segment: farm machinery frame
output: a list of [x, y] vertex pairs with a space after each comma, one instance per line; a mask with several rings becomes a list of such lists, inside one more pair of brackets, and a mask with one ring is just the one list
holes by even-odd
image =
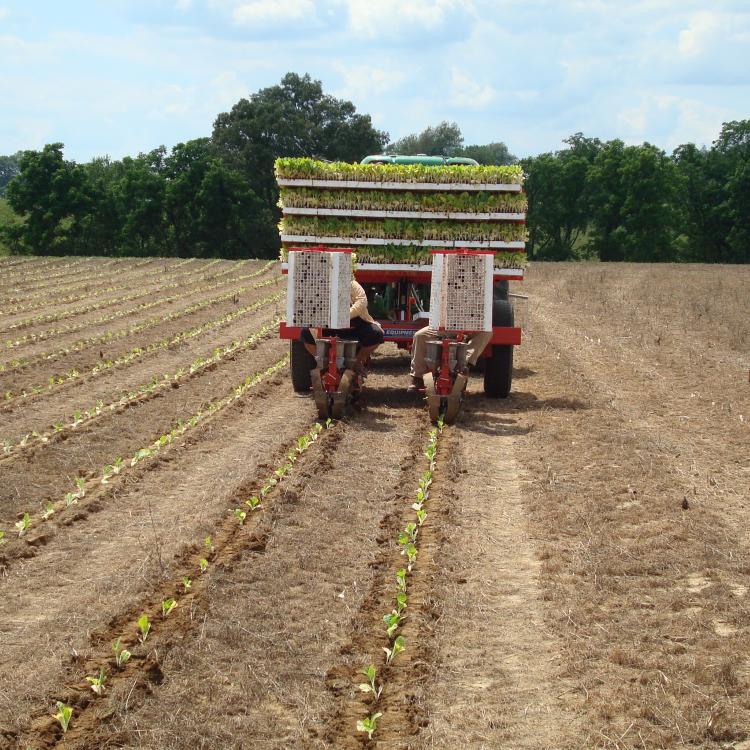
[[[484, 371], [484, 393], [491, 397], [507, 397], [512, 385], [513, 347], [521, 343], [522, 329], [515, 324], [508, 282], [524, 280], [525, 205], [519, 168], [508, 173], [490, 172], [467, 159], [458, 160], [455, 177], [448, 161], [431, 157], [368, 157], [361, 165], [331, 165], [302, 160], [304, 169], [311, 169], [313, 177], [283, 176], [289, 171], [277, 162], [277, 177], [282, 193], [282, 273], [289, 274], [294, 258], [312, 252], [323, 255], [356, 254], [351, 275], [366, 291], [369, 311], [384, 331], [384, 340], [410, 351], [416, 333], [430, 324], [426, 355], [425, 394], [431, 418], [436, 421], [442, 412], [449, 423], [456, 419], [468, 381], [467, 340], [484, 342], [477, 366]], [[355, 365], [356, 345], [346, 324], [327, 325], [297, 317], [290, 306], [286, 322], [281, 322], [280, 337], [290, 340], [292, 383], [297, 392], [313, 391], [320, 416], [340, 418], [362, 387], [362, 377]], [[303, 327], [315, 332], [316, 353], [313, 357], [300, 338]], [[449, 168], [436, 182], [424, 182], [433, 176], [423, 170], [442, 165]], [[398, 169], [378, 174], [379, 165], [406, 167], [407, 181], [399, 182], [402, 174]], [[443, 200], [449, 209], [459, 202], [461, 211], [437, 211], [434, 204]], [[513, 199], [512, 210], [497, 211], [509, 196]], [[396, 209], [377, 208], [384, 195]], [[288, 297], [295, 294], [290, 276]], [[504, 181], [485, 181], [500, 175]], [[354, 174], [334, 173], [337, 168]]]

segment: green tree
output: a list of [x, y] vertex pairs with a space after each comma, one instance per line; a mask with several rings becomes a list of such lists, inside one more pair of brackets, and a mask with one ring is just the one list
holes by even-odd
[[407, 155], [422, 154], [446, 157], [456, 155], [463, 147], [463, 137], [460, 129], [456, 122], [451, 123], [444, 121], [434, 127], [429, 126], [420, 133], [408, 135], [388, 145], [387, 152]]
[[0, 156], [0, 198], [4, 195], [8, 184], [20, 171], [20, 160], [23, 153], [19, 152], [15, 154], [7, 156]]
[[591, 238], [589, 245], [602, 261], [622, 260], [635, 261], [666, 261], [678, 259], [676, 240], [680, 229], [677, 202], [679, 191], [679, 179], [674, 163], [663, 151], [647, 143], [640, 146], [627, 146], [619, 139], [604, 144], [587, 174], [589, 195]]
[[[263, 89], [246, 99], [241, 99], [229, 112], [218, 115], [214, 124], [212, 139], [217, 154], [228, 168], [241, 174], [251, 189], [263, 202], [276, 224], [281, 215], [277, 207], [278, 191], [273, 170], [275, 158], [282, 156], [306, 156], [333, 160], [358, 161], [366, 155], [380, 152], [388, 139], [387, 134], [373, 128], [370, 116], [358, 114], [352, 103], [323, 93], [321, 82], [289, 72], [278, 85]], [[279, 241], [276, 234], [268, 245], [269, 238], [265, 235], [256, 248], [259, 255], [269, 255], [278, 251]]]
[[560, 151], [522, 160], [527, 177], [525, 185], [529, 206], [528, 215], [529, 241], [527, 247], [529, 257], [548, 260], [569, 260], [575, 258], [579, 252], [578, 247], [589, 225], [589, 207], [587, 174], [602, 145], [599, 140], [584, 137], [580, 132], [563, 141], [569, 146]]
[[63, 158], [63, 143], [47, 144], [42, 151], [23, 151], [20, 161], [20, 173], [8, 185], [6, 193], [8, 203], [17, 215], [23, 218], [24, 222], [6, 228], [6, 234], [12, 244], [16, 245], [21, 252], [29, 254], [75, 254], [81, 250], [77, 242], [82, 230], [81, 220], [90, 207], [90, 191], [85, 169]]
[[471, 158], [483, 165], [507, 165], [516, 163], [518, 161], [517, 157], [511, 154], [506, 144], [502, 142], [495, 142], [483, 145], [474, 145], [466, 146], [458, 150], [455, 155]]

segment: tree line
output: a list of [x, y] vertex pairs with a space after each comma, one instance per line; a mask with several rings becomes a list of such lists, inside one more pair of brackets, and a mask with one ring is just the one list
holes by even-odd
[[[0, 222], [0, 240], [18, 254], [209, 257], [276, 257], [279, 247], [277, 225], [281, 215], [272, 164], [278, 156], [301, 156], [354, 162], [369, 154], [388, 152], [472, 157], [483, 164], [510, 164], [518, 161], [503, 142], [466, 146], [458, 124], [444, 122], [389, 144], [389, 134], [375, 129], [369, 115], [359, 114], [352, 103], [323, 93], [321, 82], [289, 72], [277, 86], [261, 89], [216, 118], [211, 136], [115, 161], [105, 156], [81, 165], [64, 158], [63, 143], [48, 144], [42, 149], [0, 158], [0, 192], [19, 220]], [[606, 261], [685, 261], [749, 263], [750, 259], [750, 120], [726, 123], [710, 149], [686, 143], [669, 155], [652, 145], [627, 146], [620, 139], [606, 142], [577, 133], [566, 140], [562, 150], [520, 160], [527, 175], [529, 255], [532, 259], [559, 260], [590, 258]]]

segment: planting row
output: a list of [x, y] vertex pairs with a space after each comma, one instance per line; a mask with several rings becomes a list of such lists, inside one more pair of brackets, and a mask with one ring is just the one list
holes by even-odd
[[[7, 304], [0, 313], [4, 316], [54, 304], [67, 304], [81, 300], [98, 297], [123, 287], [122, 278], [118, 275], [117, 282], [91, 292], [92, 279], [84, 279], [36, 292], [7, 298]], [[145, 279], [155, 276], [171, 278], [175, 275], [176, 270], [194, 261], [190, 259], [176, 264], [167, 271], [166, 267], [162, 267], [157, 270], [140, 272], [136, 276], [137, 283], [142, 286]], [[180, 272], [180, 275], [203, 273], [210, 267], [220, 261], [212, 261], [199, 269], [192, 269]], [[108, 273], [101, 275], [111, 278], [112, 274]], [[25, 304], [13, 304], [22, 302]]]
[[343, 162], [332, 162], [328, 163], [305, 158], [282, 158], [276, 160], [275, 168], [277, 179], [313, 179], [337, 181], [356, 181], [386, 183], [417, 183], [450, 184], [455, 183], [478, 184], [522, 184], [524, 179], [523, 169], [519, 166], [463, 166], [459, 165], [441, 166], [382, 164], [354, 164]]
[[[238, 290], [234, 290], [209, 299], [194, 303], [185, 308], [165, 315], [152, 318], [132, 326], [114, 331], [109, 331], [103, 334], [80, 339], [64, 347], [25, 358], [17, 358], [0, 364], [0, 372], [23, 368], [43, 362], [48, 362], [75, 352], [79, 352], [91, 346], [109, 343], [115, 340], [134, 335], [148, 329], [165, 322], [170, 322], [198, 311], [206, 307], [233, 299], [248, 289], [252, 289], [262, 285], [251, 287], [243, 287]], [[276, 262], [270, 261], [246, 278], [259, 276], [266, 272]]]
[[363, 190], [315, 190], [307, 188], [282, 188], [280, 192], [280, 207], [316, 208], [322, 209], [410, 211], [468, 213], [521, 213], [527, 211], [527, 199], [524, 193], [501, 193], [480, 191], [471, 193], [417, 192], [394, 192]]
[[[53, 273], [46, 272], [23, 275], [6, 286], [8, 288], [19, 291], [29, 283], [33, 290], [47, 286], [52, 282], [56, 283], [68, 276], [73, 276], [77, 279], [82, 279], [88, 270], [87, 266], [92, 263], [99, 273], [104, 273], [99, 269], [123, 266], [123, 259], [115, 259], [104, 262], [92, 257], [87, 257], [76, 260], [68, 261]], [[135, 263], [131, 263], [126, 266], [127, 270], [137, 269], [154, 262], [153, 257]], [[6, 288], [5, 283], [2, 288]]]
[[[65, 325], [45, 331], [26, 334], [17, 338], [5, 340], [5, 348], [16, 348], [26, 343], [39, 341], [62, 334], [74, 332], [95, 325], [109, 322], [113, 320], [147, 310], [157, 306], [168, 304], [183, 297], [183, 292], [169, 297], [164, 297], [140, 304], [134, 307], [101, 316], [92, 320], [85, 320], [77, 323]], [[231, 279], [216, 282], [191, 290], [191, 294], [196, 295], [207, 293], [219, 287], [245, 280], [252, 278], [263, 273], [271, 262], [262, 268], [263, 269]], [[244, 288], [240, 288], [230, 293], [230, 297], [242, 292]]]
[[[171, 429], [161, 435], [149, 444], [137, 450], [129, 458], [114, 457], [110, 462], [99, 469], [90, 480], [80, 476], [75, 482], [75, 488], [65, 492], [57, 502], [48, 501], [39, 513], [24, 512], [21, 518], [14, 526], [19, 540], [26, 535], [29, 530], [47, 521], [54, 516], [77, 504], [100, 485], [109, 483], [112, 478], [135, 466], [140, 462], [157, 456], [175, 441], [210, 417], [223, 410], [244, 396], [246, 392], [286, 366], [290, 358], [286, 355], [266, 369], [246, 378], [222, 397], [213, 400], [186, 419], [178, 419]], [[0, 545], [6, 541], [6, 530], [0, 530]]]
[[[154, 396], [165, 389], [177, 387], [184, 381], [234, 355], [253, 347], [277, 329], [280, 318], [276, 317], [249, 336], [213, 350], [212, 354], [206, 357], [198, 357], [187, 367], [179, 368], [171, 374], [166, 374], [160, 378], [155, 376], [148, 382], [126, 393], [109, 403], [100, 400], [91, 407], [74, 411], [73, 416], [52, 424], [48, 430], [40, 432], [35, 431], [25, 434], [16, 444], [8, 438], [0, 441], [3, 457], [16, 454], [27, 448], [42, 444], [47, 444], [75, 429], [94, 420], [101, 415], [122, 410], [135, 403]], [[281, 298], [279, 294], [264, 299], [232, 315], [246, 314]]]
[[[40, 384], [16, 393], [5, 391], [3, 395], [3, 403], [7, 404], [18, 399], [26, 399], [32, 396], [51, 391], [62, 385], [84, 378], [90, 378], [118, 367], [129, 364], [155, 352], [169, 348], [200, 335], [208, 330], [223, 326], [239, 317], [255, 310], [262, 306], [277, 301], [284, 295], [281, 291], [262, 300], [182, 332], [151, 343], [144, 347], [135, 347], [128, 352], [116, 358], [102, 361], [86, 372], [73, 369], [61, 374], [50, 376], [46, 384]], [[279, 281], [275, 278], [253, 285], [248, 289], [257, 289]]]
[[[385, 638], [388, 644], [384, 647], [383, 674], [387, 676], [387, 671], [398, 655], [406, 649], [407, 643], [400, 631], [405, 620], [408, 603], [408, 582], [419, 555], [419, 533], [427, 517], [427, 504], [435, 468], [439, 437], [443, 429], [442, 416], [436, 428], [431, 429], [424, 453], [427, 460], [427, 468], [420, 477], [411, 508], [414, 512], [414, 520], [407, 523], [403, 530], [399, 532], [398, 545], [405, 564], [396, 572], [393, 590], [393, 608], [383, 615]], [[385, 677], [379, 680], [377, 667], [374, 662], [367, 665], [362, 671], [367, 681], [358, 684], [359, 690], [369, 698], [368, 713], [361, 719], [357, 721], [356, 729], [372, 738], [383, 712], [378, 709], [383, 690], [387, 687]]]
[[[196, 598], [207, 593], [207, 575], [212, 567], [232, 558], [244, 547], [252, 547], [253, 537], [244, 530], [248, 515], [263, 508], [262, 502], [281, 482], [293, 472], [295, 465], [305, 452], [318, 441], [323, 428], [318, 422], [309, 431], [297, 438], [280, 465], [266, 477], [254, 483], [257, 489], [247, 497], [240, 497], [240, 505], [232, 511], [232, 523], [222, 524], [213, 535], [205, 536], [197, 546], [197, 551], [186, 559], [171, 583], [164, 583], [154, 599], [140, 609], [140, 616], [133, 615], [131, 624], [112, 640], [107, 642], [107, 651], [94, 656], [86, 663], [79, 685], [66, 701], [57, 701], [48, 715], [48, 723], [56, 723], [58, 738], [77, 726], [76, 721], [82, 721], [86, 713], [96, 708], [98, 702], [115, 684], [125, 680], [132, 681], [134, 675], [149, 668], [149, 652], [146, 644], [158, 639], [164, 629], [168, 641], [169, 621], [181, 612], [188, 612], [194, 607]], [[332, 427], [329, 419], [325, 428]]]
[[[10, 331], [40, 323], [53, 322], [77, 315], [81, 315], [114, 305], [148, 296], [157, 295], [164, 291], [171, 289], [181, 288], [185, 286], [184, 273], [178, 275], [178, 280], [159, 285], [151, 289], [144, 291], [142, 287], [137, 291], [113, 298], [64, 310], [46, 314], [41, 314], [34, 317], [25, 319], [5, 327], [0, 333]], [[224, 276], [234, 272], [235, 268], [231, 267], [216, 274], [216, 278]]]

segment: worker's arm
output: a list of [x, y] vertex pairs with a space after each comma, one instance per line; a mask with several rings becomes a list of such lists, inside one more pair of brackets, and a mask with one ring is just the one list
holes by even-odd
[[368, 312], [368, 305], [366, 293], [363, 287], [356, 281], [352, 279], [351, 286], [351, 296], [350, 319], [360, 317], [366, 320], [370, 319]]

